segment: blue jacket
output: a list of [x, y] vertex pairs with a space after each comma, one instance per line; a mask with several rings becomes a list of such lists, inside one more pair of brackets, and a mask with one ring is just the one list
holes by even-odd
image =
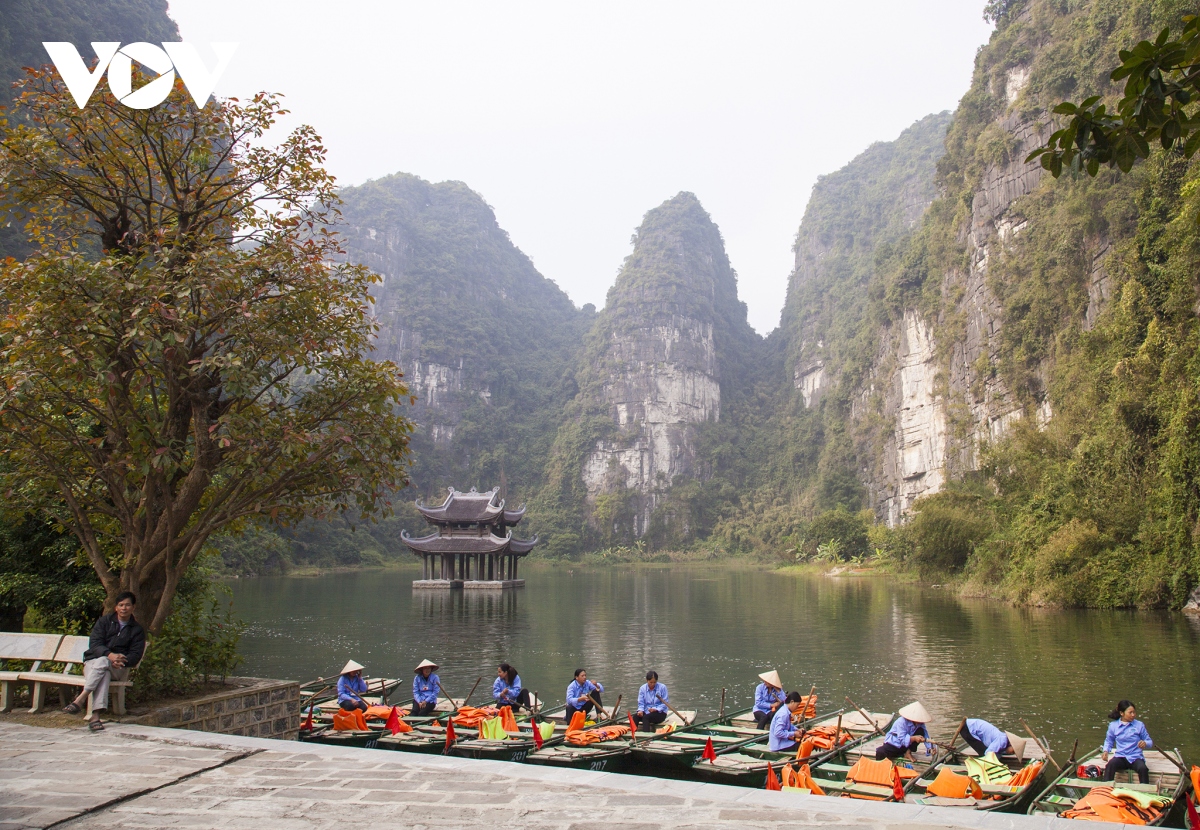
[[658, 682], [652, 691], [646, 683], [639, 688], [638, 696], [637, 711], [642, 712], [658, 711], [664, 713], [668, 711], [669, 692], [667, 686], [663, 682]]
[[759, 684], [755, 692], [755, 702], [752, 710], [762, 712], [770, 712], [772, 706], [777, 702], [781, 704], [786, 700], [786, 694], [781, 690], [771, 691], [765, 682]]
[[515, 704], [522, 689], [522, 683], [518, 674], [511, 685], [502, 677], [497, 677], [493, 685], [493, 698], [498, 701], [503, 705], [510, 705]]
[[573, 680], [566, 689], [566, 702], [568, 706], [577, 708], [583, 704], [579, 703], [577, 699], [580, 697], [587, 697], [592, 691], [604, 692], [603, 686], [590, 680], [581, 685], [578, 681]]
[[795, 731], [791, 718], [792, 714], [787, 706], [781, 706], [776, 712], [772, 718], [769, 729], [769, 739], [768, 748], [772, 751], [786, 751], [795, 748], [797, 744], [793, 739]]
[[429, 677], [425, 678], [422, 674], [418, 673], [414, 675], [413, 688], [413, 698], [416, 703], [426, 704], [431, 703], [436, 703], [438, 692], [439, 676], [435, 673], [431, 673]]
[[361, 699], [351, 692], [353, 692], [359, 695], [366, 694], [368, 687], [365, 679], [360, 676], [352, 680], [348, 674], [340, 676], [337, 684], [338, 702], [355, 703]]
[[1153, 748], [1153, 743], [1144, 724], [1136, 719], [1129, 723], [1119, 720], [1110, 723], [1103, 746], [1103, 752], [1113, 752], [1116, 756], [1132, 761], [1144, 759], [1143, 751], [1138, 745], [1138, 741], [1145, 741], [1147, 748]]
[[901, 747], [907, 750], [911, 747], [911, 738], [920, 733], [927, 741], [931, 739], [925, 724], [918, 724], [900, 715], [895, 722], [885, 737], [885, 742], [896, 747]]
[[966, 722], [966, 727], [969, 734], [977, 740], [986, 745], [986, 751], [995, 753], [998, 757], [1008, 746], [1008, 737], [1004, 732], [985, 720], [969, 718]]

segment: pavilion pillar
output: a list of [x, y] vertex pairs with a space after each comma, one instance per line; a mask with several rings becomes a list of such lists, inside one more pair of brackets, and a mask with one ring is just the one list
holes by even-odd
[[512, 579], [517, 579], [518, 563], [518, 557], [514, 555], [512, 558]]

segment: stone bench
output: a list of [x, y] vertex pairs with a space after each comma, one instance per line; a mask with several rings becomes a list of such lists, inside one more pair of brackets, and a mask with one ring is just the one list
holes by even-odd
[[33, 663], [28, 672], [0, 669], [0, 712], [9, 712], [12, 705], [12, 687], [19, 682], [25, 682], [21, 674], [38, 672], [42, 663], [53, 659], [63, 638], [61, 634], [11, 633], [0, 633], [0, 663], [7, 668], [7, 661], [13, 660]]
[[[84, 636], [67, 635], [62, 637], [62, 641], [50, 661], [65, 664], [62, 672], [47, 672], [34, 670], [19, 673], [19, 681], [33, 682], [31, 714], [43, 711], [46, 686], [83, 688], [85, 681], [82, 671], [84, 659], [83, 655], [89, 647], [89, 638]], [[113, 713], [120, 716], [126, 714], [125, 691], [132, 683], [132, 678], [122, 681], [112, 680], [110, 684], [110, 694], [113, 699]], [[89, 695], [88, 704], [88, 717], [92, 714], [93, 697]]]

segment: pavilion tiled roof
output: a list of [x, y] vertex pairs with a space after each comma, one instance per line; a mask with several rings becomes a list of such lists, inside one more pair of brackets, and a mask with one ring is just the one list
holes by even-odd
[[472, 490], [466, 493], [450, 488], [446, 499], [441, 506], [433, 507], [423, 505], [418, 499], [416, 507], [428, 521], [439, 524], [468, 523], [493, 524], [508, 516], [504, 508], [504, 500], [498, 497], [499, 488], [483, 493]]
[[427, 536], [415, 538], [409, 536], [407, 531], [401, 531], [402, 542], [415, 552], [424, 553], [450, 553], [483, 554], [499, 553], [507, 550], [512, 540], [511, 535], [500, 537], [490, 533], [483, 536], [444, 536], [436, 532]]

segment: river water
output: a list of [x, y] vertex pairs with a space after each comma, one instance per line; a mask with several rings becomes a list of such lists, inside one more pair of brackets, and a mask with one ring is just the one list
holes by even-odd
[[266, 577], [232, 582], [235, 611], [250, 625], [240, 648], [246, 659], [240, 674], [304, 680], [335, 673], [349, 658], [361, 662], [371, 675], [406, 676], [423, 657], [439, 662], [443, 685], [453, 695], [464, 696], [480, 674], [485, 677], [472, 701], [486, 700], [497, 662], [515, 665], [526, 686], [558, 705], [577, 666], [606, 686], [605, 705], [634, 698], [646, 669], [657, 669], [675, 706], [715, 715], [725, 686], [729, 708], [750, 706], [757, 673], [776, 667], [788, 688], [806, 692], [815, 683], [820, 699], [834, 708], [848, 695], [863, 708], [889, 712], [917, 697], [931, 710], [933, 736], [947, 736], [963, 716], [982, 717], [1021, 735], [1020, 717], [1047, 738], [1057, 758], [1078, 738], [1081, 751], [1102, 742], [1108, 714], [1120, 697], [1132, 699], [1159, 746], [1181, 748], [1187, 761], [1200, 763], [1200, 619], [1176, 613], [1026, 610], [870, 577], [831, 578], [701, 566], [634, 567], [607, 569], [528, 565], [521, 569], [528, 586], [507, 592], [413, 591], [417, 568], [339, 573], [315, 577]]

